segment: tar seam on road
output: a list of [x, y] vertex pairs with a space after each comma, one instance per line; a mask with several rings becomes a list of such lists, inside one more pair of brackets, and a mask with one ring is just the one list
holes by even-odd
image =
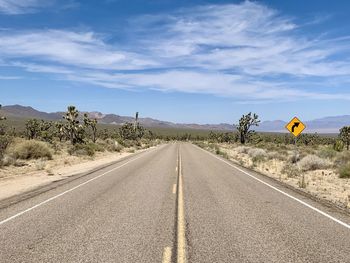
[[[62, 196], [79, 188], [103, 176], [109, 173], [121, 168], [126, 165], [143, 157], [145, 156], [143, 155], [128, 161], [123, 164], [108, 171], [100, 175], [86, 181], [72, 188], [52, 197], [29, 208], [18, 213], [12, 216], [1, 221], [0, 222], [0, 226], [14, 219], [39, 207], [56, 199]], [[153, 149], [153, 150], [146, 152], [148, 153], [152, 152], [157, 149]]]
[[254, 176], [249, 173], [230, 163], [224, 160], [205, 150], [199, 147], [197, 147], [208, 154], [212, 155], [212, 156], [221, 161], [241, 172], [247, 175], [253, 179], [261, 183], [278, 192], [286, 196], [303, 205], [322, 215], [335, 222], [347, 228], [348, 229], [350, 229], [350, 225], [336, 218], [305, 202], [273, 186]]
[[186, 253], [186, 238], [185, 234], [186, 232], [184, 204], [183, 188], [182, 173], [182, 161], [180, 151], [178, 153], [178, 180], [177, 187], [178, 185], [177, 194], [178, 192], [177, 201], [177, 236], [177, 263], [185, 263], [187, 262]]

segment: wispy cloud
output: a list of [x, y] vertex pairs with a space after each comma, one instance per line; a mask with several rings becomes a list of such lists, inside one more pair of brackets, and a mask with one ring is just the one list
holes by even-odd
[[57, 73], [66, 80], [82, 82], [104, 87], [135, 90], [146, 89], [192, 93], [201, 93], [232, 97], [240, 101], [267, 102], [287, 98], [292, 100], [305, 99], [350, 99], [350, 93], [343, 90], [317, 89], [318, 84], [323, 87], [332, 81], [332, 87], [339, 87], [345, 83], [349, 84], [350, 66], [350, 37], [346, 36], [335, 38], [316, 37], [311, 38], [305, 28], [297, 23], [295, 19], [281, 14], [277, 11], [260, 4], [247, 1], [240, 4], [208, 5], [174, 11], [170, 14], [151, 15], [135, 17], [130, 21], [128, 31], [131, 37], [128, 43], [118, 43], [109, 41], [109, 36], [92, 32], [83, 32], [67, 30], [11, 31], [0, 31], [0, 56], [10, 65], [20, 67], [32, 72]]
[[3, 13], [12, 15], [28, 13], [32, 13], [44, 7], [46, 7], [52, 4], [54, 0], [0, 0], [0, 13]]
[[92, 32], [77, 32], [57, 30], [47, 30], [43, 31], [23, 32], [9, 32], [7, 31], [0, 35], [0, 53], [3, 57], [14, 58], [31, 58], [40, 61], [49, 61], [61, 64], [84, 68], [107, 69], [111, 70], [116, 69], [133, 69], [146, 67], [154, 63], [144, 59], [141, 55], [119, 50], [105, 43]]
[[20, 76], [4, 76], [0, 75], [0, 80], [17, 80], [23, 78]]

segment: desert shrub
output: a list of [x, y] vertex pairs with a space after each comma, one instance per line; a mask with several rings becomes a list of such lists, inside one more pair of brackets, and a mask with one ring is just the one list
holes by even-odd
[[219, 149], [218, 145], [214, 143], [209, 143], [208, 146], [209, 148], [216, 151], [218, 149]]
[[263, 161], [267, 158], [267, 154], [265, 150], [258, 148], [252, 148], [248, 150], [248, 155], [252, 158], [253, 166], [255, 166], [255, 164]]
[[271, 160], [273, 159], [277, 160], [284, 161], [288, 158], [288, 156], [287, 152], [280, 154], [282, 153], [275, 151], [271, 151], [273, 152], [267, 152], [267, 158]]
[[285, 174], [289, 177], [297, 177], [299, 176], [301, 172], [299, 168], [296, 164], [292, 164], [289, 163], [285, 164], [282, 168], [281, 173]]
[[320, 169], [324, 169], [330, 166], [330, 162], [315, 155], [308, 155], [306, 156], [298, 162], [299, 167], [304, 171], [308, 171]]
[[289, 155], [289, 151], [285, 149], [276, 149], [276, 152], [275, 150], [277, 158], [275, 159], [283, 160], [287, 160]]
[[300, 162], [301, 156], [300, 158], [300, 153], [296, 151], [295, 151], [291, 152], [291, 153], [288, 159], [290, 163], [294, 164], [298, 162], [299, 160]]
[[0, 161], [0, 165], [6, 166], [15, 165], [17, 163], [17, 159], [12, 156], [5, 154], [3, 157], [1, 163]]
[[229, 159], [228, 154], [224, 151], [220, 150], [222, 149], [217, 148], [215, 151], [216, 154], [221, 156], [227, 159]]
[[124, 149], [123, 148], [122, 146], [118, 144], [119, 145], [115, 145], [114, 147], [114, 151], [119, 152], [120, 152]]
[[128, 148], [132, 147], [136, 145], [136, 141], [130, 140], [119, 140], [118, 143], [119, 143], [126, 148]]
[[267, 157], [267, 154], [265, 150], [263, 149], [256, 148], [252, 148], [248, 150], [248, 155], [253, 158], [259, 157], [263, 157], [263, 158]]
[[68, 153], [71, 155], [82, 156], [94, 156], [96, 147], [95, 147], [93, 143], [89, 143], [87, 144], [76, 144], [72, 146], [68, 149]]
[[344, 148], [344, 143], [340, 140], [336, 140], [333, 145], [333, 149], [338, 152], [341, 152]]
[[350, 163], [350, 153], [349, 151], [345, 151], [343, 152], [339, 152], [336, 157], [334, 161], [334, 166], [337, 167], [345, 165], [348, 163]]
[[48, 159], [44, 158], [41, 158], [37, 160], [35, 164], [36, 169], [39, 170], [44, 170], [46, 166], [46, 160]]
[[2, 160], [4, 156], [4, 154], [6, 150], [10, 144], [12, 140], [11, 137], [4, 135], [0, 135], [0, 167], [2, 164]]
[[95, 152], [104, 152], [106, 147], [104, 146], [106, 145], [103, 145], [95, 143], [91, 142], [93, 143], [87, 143], [90, 144], [92, 148], [93, 148]]
[[239, 146], [234, 149], [239, 153], [242, 153], [247, 154], [250, 148], [251, 147], [243, 146]]
[[350, 163], [346, 163], [348, 164], [345, 164], [339, 167], [338, 171], [339, 175], [339, 178], [350, 178]]
[[52, 155], [51, 150], [46, 143], [40, 141], [30, 140], [26, 140], [22, 141], [18, 141], [14, 143], [13, 144], [8, 150], [9, 155], [16, 159], [21, 159], [25, 160], [30, 159], [36, 159], [43, 158], [52, 159]]
[[300, 188], [306, 188], [308, 184], [308, 183], [305, 178], [305, 177], [304, 173], [299, 179], [298, 184]]
[[109, 138], [105, 140], [105, 148], [107, 151], [114, 152], [120, 152], [123, 148], [123, 146], [117, 141]]
[[135, 153], [135, 148], [130, 148], [126, 151], [129, 153]]
[[329, 147], [324, 147], [320, 149], [317, 153], [318, 156], [322, 158], [333, 159], [337, 154], [337, 152], [333, 149]]

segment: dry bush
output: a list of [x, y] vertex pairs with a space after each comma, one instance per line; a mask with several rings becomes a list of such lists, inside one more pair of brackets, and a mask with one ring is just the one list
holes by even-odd
[[296, 164], [292, 164], [289, 163], [285, 164], [282, 168], [281, 173], [285, 174], [289, 177], [297, 177], [299, 176], [301, 172], [299, 168]]
[[68, 153], [71, 155], [80, 156], [94, 156], [96, 151], [95, 148], [96, 148], [93, 143], [90, 143], [86, 144], [76, 144], [72, 146], [68, 149]]
[[135, 153], [135, 149], [136, 148], [132, 147], [128, 149], [127, 152], [130, 153]]
[[48, 144], [40, 141], [32, 140], [24, 140], [20, 141], [15, 141], [7, 151], [9, 155], [16, 159], [21, 159], [25, 160], [32, 159], [38, 159], [43, 158], [52, 159], [52, 154], [51, 150], [48, 145]]
[[0, 136], [0, 166], [5, 165], [3, 161], [4, 154], [6, 151], [6, 150], [12, 141], [12, 140], [9, 136], [1, 135]]
[[350, 151], [345, 151], [338, 153], [334, 161], [335, 168], [336, 167], [337, 167], [345, 165], [348, 163], [350, 163]]
[[44, 170], [46, 166], [46, 161], [48, 160], [44, 158], [40, 158], [42, 159], [38, 159], [35, 163], [35, 166], [37, 170]]
[[299, 167], [304, 171], [308, 171], [327, 168], [331, 165], [329, 161], [321, 158], [315, 155], [308, 155], [306, 156], [298, 162]]
[[267, 154], [265, 150], [258, 148], [251, 148], [250, 150], [249, 148], [248, 154], [252, 159], [252, 164], [254, 168], [256, 164], [263, 161], [267, 158]]
[[300, 158], [300, 153], [296, 151], [292, 151], [289, 156], [288, 161], [293, 164], [294, 164], [300, 161], [301, 157]]
[[253, 158], [263, 158], [267, 157], [267, 153], [264, 149], [256, 148], [252, 148], [248, 150], [248, 155]]
[[17, 159], [12, 156], [8, 155], [4, 155], [4, 156], [1, 163], [3, 166], [7, 166], [14, 165], [17, 163]]
[[322, 147], [317, 153], [318, 156], [322, 158], [328, 159], [332, 159], [336, 157], [337, 153], [338, 152], [333, 149], [334, 148], [328, 147]]
[[340, 179], [341, 178], [350, 178], [350, 163], [346, 163], [348, 164], [345, 164], [339, 167], [338, 171]]
[[238, 152], [236, 153], [242, 153], [247, 154], [250, 148], [251, 147], [243, 146], [239, 146], [234, 149]]
[[288, 153], [286, 152], [281, 153], [277, 151], [273, 151], [271, 152], [267, 152], [267, 158], [271, 160], [273, 160], [286, 161], [288, 157]]

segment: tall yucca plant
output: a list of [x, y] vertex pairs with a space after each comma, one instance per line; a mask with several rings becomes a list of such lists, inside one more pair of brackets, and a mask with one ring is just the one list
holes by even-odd
[[66, 126], [67, 134], [71, 143], [74, 144], [78, 143], [83, 142], [84, 133], [84, 129], [82, 125], [80, 123], [78, 119], [79, 115], [79, 113], [75, 106], [68, 106], [66, 114], [63, 117], [67, 122]]
[[252, 126], [258, 126], [260, 122], [260, 121], [257, 114], [253, 114], [250, 112], [249, 114], [243, 115], [239, 121], [239, 124], [237, 125], [237, 129], [240, 135], [240, 140], [242, 144], [245, 144], [250, 135], [254, 132], [250, 130]]
[[346, 146], [347, 150], [349, 150], [350, 142], [350, 126], [346, 126], [342, 128], [341, 127], [339, 136], [340, 138]]
[[139, 112], [136, 112], [135, 117], [134, 126], [134, 130], [136, 133], [138, 122], [138, 120]]
[[86, 127], [90, 127], [92, 132], [91, 136], [93, 137], [91, 138], [94, 143], [96, 142], [97, 138], [97, 120], [96, 118], [92, 119], [89, 118], [87, 113], [85, 113], [84, 116], [84, 124]]

